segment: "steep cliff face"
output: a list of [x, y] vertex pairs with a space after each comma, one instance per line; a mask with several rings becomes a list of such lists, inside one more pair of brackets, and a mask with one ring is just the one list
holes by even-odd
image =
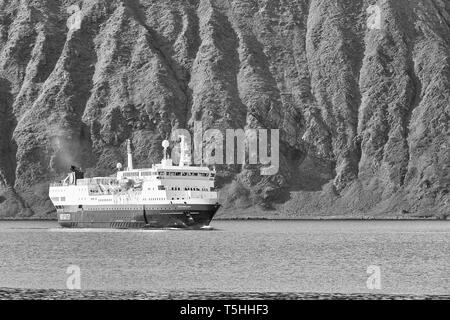
[[450, 182], [450, 4], [443, 0], [214, 0], [169, 1], [137, 0], [45, 0], [41, 1], [0, 0], [0, 216], [49, 214], [54, 210], [47, 196], [49, 181], [62, 178], [70, 164], [79, 164], [90, 174], [110, 174], [117, 162], [124, 162], [126, 138], [132, 139], [135, 149], [137, 166], [148, 166], [161, 157], [160, 143], [176, 128], [192, 128], [195, 121], [202, 121], [204, 128], [280, 129], [280, 172], [272, 176], [261, 176], [255, 166], [222, 166], [219, 180], [226, 212], [257, 206], [276, 209], [290, 215], [314, 214], [393, 213], [442, 215], [448, 213]]

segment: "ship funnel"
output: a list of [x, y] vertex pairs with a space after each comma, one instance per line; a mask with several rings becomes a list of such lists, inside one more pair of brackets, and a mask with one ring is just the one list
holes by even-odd
[[191, 163], [190, 149], [188, 143], [186, 142], [186, 138], [185, 136], [181, 136], [180, 149], [180, 157], [179, 166], [189, 166]]
[[129, 139], [127, 139], [127, 152], [128, 166], [128, 170], [133, 170], [133, 161], [131, 145], [131, 140]]

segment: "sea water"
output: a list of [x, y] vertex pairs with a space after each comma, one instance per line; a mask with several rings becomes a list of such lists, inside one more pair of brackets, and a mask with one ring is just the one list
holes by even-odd
[[[158, 292], [222, 292], [371, 293], [450, 295], [450, 221], [213, 221], [209, 230], [122, 230], [100, 229], [61, 229], [55, 221], [0, 221], [0, 287], [39, 289], [65, 289], [76, 282], [82, 290], [130, 290]], [[69, 278], [77, 276], [77, 282]]]

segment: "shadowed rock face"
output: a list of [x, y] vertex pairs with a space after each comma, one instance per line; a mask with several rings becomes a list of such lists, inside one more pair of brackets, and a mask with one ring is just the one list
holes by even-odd
[[[54, 210], [48, 198], [48, 181], [63, 178], [70, 164], [82, 166], [89, 174], [111, 174], [117, 162], [124, 162], [126, 138], [133, 139], [137, 166], [148, 166], [161, 158], [161, 143], [175, 128], [192, 128], [194, 121], [202, 120], [204, 128], [280, 129], [280, 172], [273, 176], [260, 176], [258, 168], [220, 167], [220, 182], [225, 211], [261, 206], [294, 215], [309, 214], [394, 213], [447, 214], [450, 185], [450, 2], [442, 0], [194, 0], [189, 1], [113, 0], [42, 0], [38, 1], [0, 0], [0, 198], [0, 216], [44, 214]], [[374, 11], [368, 8], [378, 5], [381, 25], [373, 27]]]

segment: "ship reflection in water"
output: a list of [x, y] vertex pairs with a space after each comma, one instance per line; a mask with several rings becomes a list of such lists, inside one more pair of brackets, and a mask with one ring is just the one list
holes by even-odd
[[[286, 297], [304, 297], [318, 295], [333, 297], [337, 294], [359, 294], [363, 297], [376, 294], [414, 294], [449, 295], [450, 248], [447, 243], [450, 236], [450, 222], [445, 221], [220, 221], [213, 220], [210, 231], [188, 230], [144, 230], [72, 229], [58, 228], [57, 222], [0, 222], [0, 245], [1, 267], [0, 288], [66, 289], [67, 267], [77, 265], [81, 272], [81, 288], [84, 293], [68, 293], [74, 295], [147, 298], [182, 297], [265, 297], [277, 292], [284, 292]], [[367, 269], [371, 264], [381, 268], [381, 290], [370, 290], [367, 286]], [[99, 294], [88, 290], [103, 290]]]

